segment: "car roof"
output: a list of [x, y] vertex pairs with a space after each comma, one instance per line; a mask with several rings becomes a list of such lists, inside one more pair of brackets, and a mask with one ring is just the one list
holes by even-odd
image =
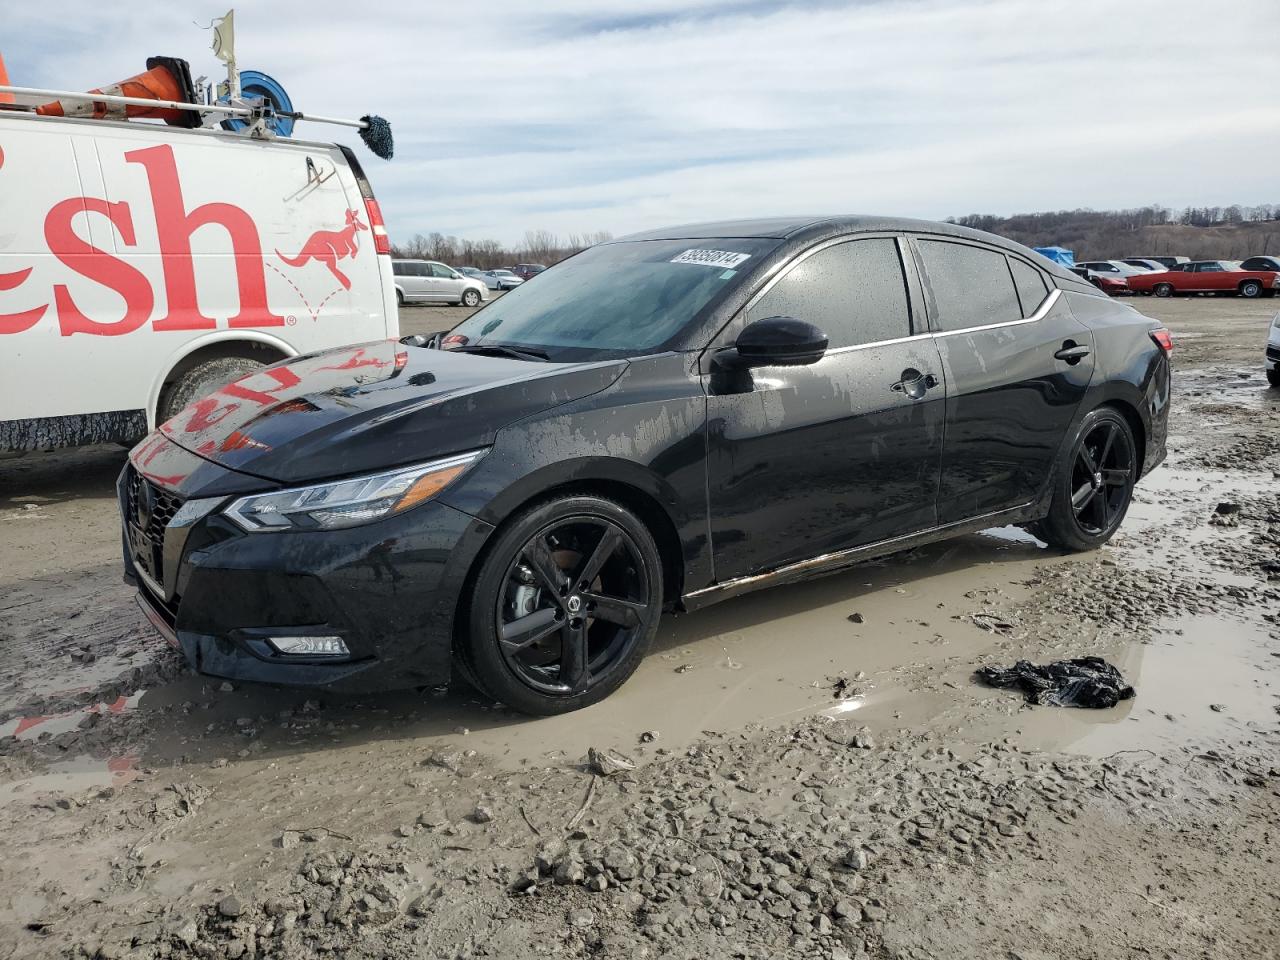
[[643, 231], [619, 238], [613, 243], [652, 240], [696, 240], [726, 238], [774, 239], [799, 242], [808, 241], [818, 242], [828, 237], [860, 232], [907, 232], [973, 240], [998, 246], [1027, 258], [1041, 269], [1077, 282], [1078, 277], [1027, 247], [997, 235], [949, 223], [916, 219], [875, 215], [830, 215], [826, 216], [802, 216], [728, 220], [686, 224]]

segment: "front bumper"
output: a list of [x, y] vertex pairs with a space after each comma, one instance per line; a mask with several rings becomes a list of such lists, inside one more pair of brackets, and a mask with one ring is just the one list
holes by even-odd
[[1265, 354], [1265, 369], [1269, 371], [1280, 367], [1280, 342], [1269, 342]]
[[[143, 611], [159, 632], [180, 649], [195, 670], [215, 677], [296, 686], [314, 686], [355, 693], [440, 684], [449, 680], [455, 609], [467, 574], [492, 526], [434, 500], [372, 524], [339, 530], [248, 534], [220, 515], [230, 497], [194, 498], [183, 503], [157, 536], [141, 536], [129, 485], [138, 479], [132, 463], [122, 473], [118, 488], [123, 524], [125, 581], [137, 587]], [[281, 655], [266, 638], [297, 635], [340, 636], [350, 653], [344, 658], [312, 658]], [[159, 539], [161, 546], [146, 552]]]

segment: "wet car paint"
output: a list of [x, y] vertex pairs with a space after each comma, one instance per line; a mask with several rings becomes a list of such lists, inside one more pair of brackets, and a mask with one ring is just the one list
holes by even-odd
[[[187, 658], [212, 675], [362, 690], [446, 681], [455, 626], [467, 598], [467, 578], [492, 531], [523, 504], [556, 491], [587, 490], [621, 501], [652, 529], [666, 563], [666, 606], [691, 608], [768, 583], [799, 579], [902, 547], [999, 522], [1024, 522], [1045, 509], [1049, 466], [1083, 413], [1108, 398], [1130, 404], [1146, 437], [1146, 470], [1162, 459], [1169, 365], [1146, 333], [1154, 324], [1060, 271], [1044, 271], [1063, 292], [1043, 322], [952, 337], [929, 336], [827, 356], [813, 366], [759, 368], [728, 382], [715, 370], [710, 346], [726, 342], [739, 309], [788, 260], [817, 242], [865, 230], [846, 223], [823, 222], [796, 230], [760, 258], [751, 279], [689, 325], [687, 347], [640, 358], [579, 364], [540, 364], [387, 343], [290, 361], [222, 390], [202, 416], [181, 415], [134, 450], [130, 461], [151, 479], [209, 507], [166, 550], [162, 595]], [[339, 531], [244, 534], [219, 514], [231, 494], [358, 474], [483, 446], [490, 449], [473, 469], [429, 503], [374, 523]], [[348, 638], [351, 659], [303, 664], [278, 657], [254, 637], [259, 628], [312, 627]], [[1067, 338], [1089, 339], [1103, 360], [1064, 371], [1051, 352]], [[890, 387], [909, 368], [939, 371], [939, 385], [923, 398], [905, 398]], [[929, 299], [919, 275], [908, 276], [913, 306], [927, 323]], [[973, 232], [938, 224], [938, 229], [973, 239]], [[978, 234], [996, 249], [1022, 249]], [[889, 221], [866, 221], [882, 234]]]

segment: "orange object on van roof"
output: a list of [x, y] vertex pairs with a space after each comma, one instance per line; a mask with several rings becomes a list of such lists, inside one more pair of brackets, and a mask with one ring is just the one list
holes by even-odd
[[[5, 86], [10, 85], [9, 80], [2, 53], [0, 55], [0, 86]], [[0, 103], [15, 103], [16, 99], [14, 95], [0, 92]]]

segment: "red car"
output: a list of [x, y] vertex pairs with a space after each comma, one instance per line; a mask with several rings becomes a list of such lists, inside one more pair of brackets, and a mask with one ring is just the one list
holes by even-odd
[[1070, 269], [1075, 273], [1088, 281], [1110, 296], [1118, 296], [1127, 294], [1131, 292], [1126, 277], [1105, 275], [1084, 267], [1075, 266]]
[[1134, 292], [1166, 297], [1182, 293], [1210, 293], [1227, 292], [1250, 298], [1266, 295], [1271, 297], [1280, 287], [1280, 272], [1260, 270], [1244, 270], [1234, 261], [1200, 261], [1180, 264], [1165, 271], [1128, 277], [1129, 288]]

